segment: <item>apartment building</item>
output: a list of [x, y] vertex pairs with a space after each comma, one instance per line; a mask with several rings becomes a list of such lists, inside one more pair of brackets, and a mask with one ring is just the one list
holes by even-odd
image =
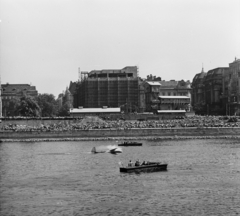
[[240, 59], [235, 58], [235, 60], [231, 63], [229, 63], [228, 86], [228, 113], [232, 115], [240, 115]]

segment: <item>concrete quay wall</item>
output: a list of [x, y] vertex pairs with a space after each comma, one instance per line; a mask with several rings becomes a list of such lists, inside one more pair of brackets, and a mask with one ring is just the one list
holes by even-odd
[[[63, 119], [59, 118], [61, 119], [6, 119], [1, 121], [0, 125], [0, 129], [1, 129], [5, 126], [11, 124], [22, 125], [26, 125], [32, 127], [38, 127], [42, 125], [59, 124], [59, 123], [68, 125], [74, 123], [80, 123], [78, 122], [82, 120], [80, 118], [78, 119]], [[152, 114], [118, 114], [110, 115], [112, 114], [108, 115], [102, 115], [103, 120], [106, 119], [111, 118], [109, 119], [114, 120], [123, 119], [131, 121], [142, 120], [161, 120], [172, 119], [176, 117], [176, 115], [164, 115], [164, 116]], [[82, 118], [89, 117], [99, 117], [95, 115], [88, 116], [90, 115], [82, 116]], [[190, 116], [194, 114], [188, 113], [187, 112], [186, 116]]]
[[87, 130], [63, 131], [17, 131], [0, 131], [0, 140], [4, 141], [17, 140], [32, 140], [39, 141], [43, 140], [47, 141], [56, 140], [67, 140], [65, 139], [74, 140], [93, 140], [98, 139], [102, 140], [109, 139], [161, 139], [168, 138], [166, 139], [183, 138], [201, 138], [208, 137], [212, 138], [225, 137], [231, 137], [240, 138], [240, 128], [171, 128], [167, 129], [157, 128], [146, 128], [144, 129], [131, 129], [125, 130], [105, 129], [97, 130], [99, 129]]

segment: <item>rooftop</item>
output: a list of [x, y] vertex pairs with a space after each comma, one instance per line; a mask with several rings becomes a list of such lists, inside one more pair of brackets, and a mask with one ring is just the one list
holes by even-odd
[[184, 96], [159, 96], [159, 98], [164, 99], [190, 99], [190, 97]]
[[147, 83], [152, 86], [161, 86], [160, 82], [158, 81], [153, 82], [155, 81], [148, 81], [145, 83]]
[[74, 109], [70, 109], [70, 114], [73, 113], [120, 113], [121, 109], [119, 108], [72, 108]]

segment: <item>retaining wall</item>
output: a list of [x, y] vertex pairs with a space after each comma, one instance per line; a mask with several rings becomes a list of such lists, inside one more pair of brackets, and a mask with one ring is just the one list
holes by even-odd
[[95, 138], [112, 138], [116, 137], [129, 138], [134, 137], [140, 139], [143, 137], [175, 137], [173, 136], [180, 137], [193, 137], [216, 136], [214, 137], [223, 136], [240, 136], [240, 128], [181, 128], [165, 129], [153, 128], [149, 129], [139, 129], [117, 130], [113, 129], [89, 130], [62, 131], [36, 131], [28, 132], [20, 131], [16, 132], [8, 131], [0, 131], [0, 140], [21, 139], [62, 139], [71, 138], [69, 139], [78, 138], [84, 138], [88, 139]]
[[[4, 126], [10, 124], [25, 125], [37, 127], [41, 125], [45, 125], [62, 123], [67, 124], [75, 123], [81, 121], [81, 118], [77, 119], [78, 118], [74, 119], [25, 119], [7, 119], [3, 120], [0, 124], [0, 129]], [[167, 115], [167, 114], [162, 115], [148, 114], [113, 114], [115, 115], [108, 114], [110, 115], [102, 115], [100, 116], [96, 115], [92, 115], [90, 116], [103, 118], [101, 119], [107, 119], [116, 120], [120, 119], [133, 121], [140, 120], [158, 120], [175, 119], [177, 115], [178, 117], [182, 117], [182, 115], [171, 114]], [[191, 116], [192, 114], [190, 113], [186, 113], [186, 116]], [[89, 114], [81, 117], [83, 118], [87, 116], [89, 116]]]

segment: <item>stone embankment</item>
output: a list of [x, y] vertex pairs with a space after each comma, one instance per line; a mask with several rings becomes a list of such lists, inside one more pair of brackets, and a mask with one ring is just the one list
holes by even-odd
[[21, 141], [26, 142], [49, 141], [83, 141], [90, 140], [88, 141], [109, 140], [158, 140], [177, 139], [175, 140], [184, 139], [215, 139], [219, 138], [224, 139], [240, 139], [240, 128], [236, 127], [231, 128], [175, 128], [165, 129], [153, 128], [131, 129], [126, 130], [106, 129], [77, 130], [73, 131], [45, 131], [41, 132], [33, 131], [0, 131], [0, 140], [4, 142], [19, 142]]
[[0, 129], [0, 141], [8, 142], [17, 141], [29, 141], [33, 142], [40, 141], [71, 141], [94, 140], [121, 140], [125, 139], [140, 140], [151, 140], [174, 139], [210, 139], [217, 138], [240, 139], [240, 121], [237, 117], [215, 116], [195, 116], [182, 118], [163, 120], [131, 121], [133, 120], [106, 120], [96, 117], [92, 117], [88, 116], [80, 120], [50, 120], [36, 120], [26, 121], [22, 120], [18, 121], [2, 121]]

